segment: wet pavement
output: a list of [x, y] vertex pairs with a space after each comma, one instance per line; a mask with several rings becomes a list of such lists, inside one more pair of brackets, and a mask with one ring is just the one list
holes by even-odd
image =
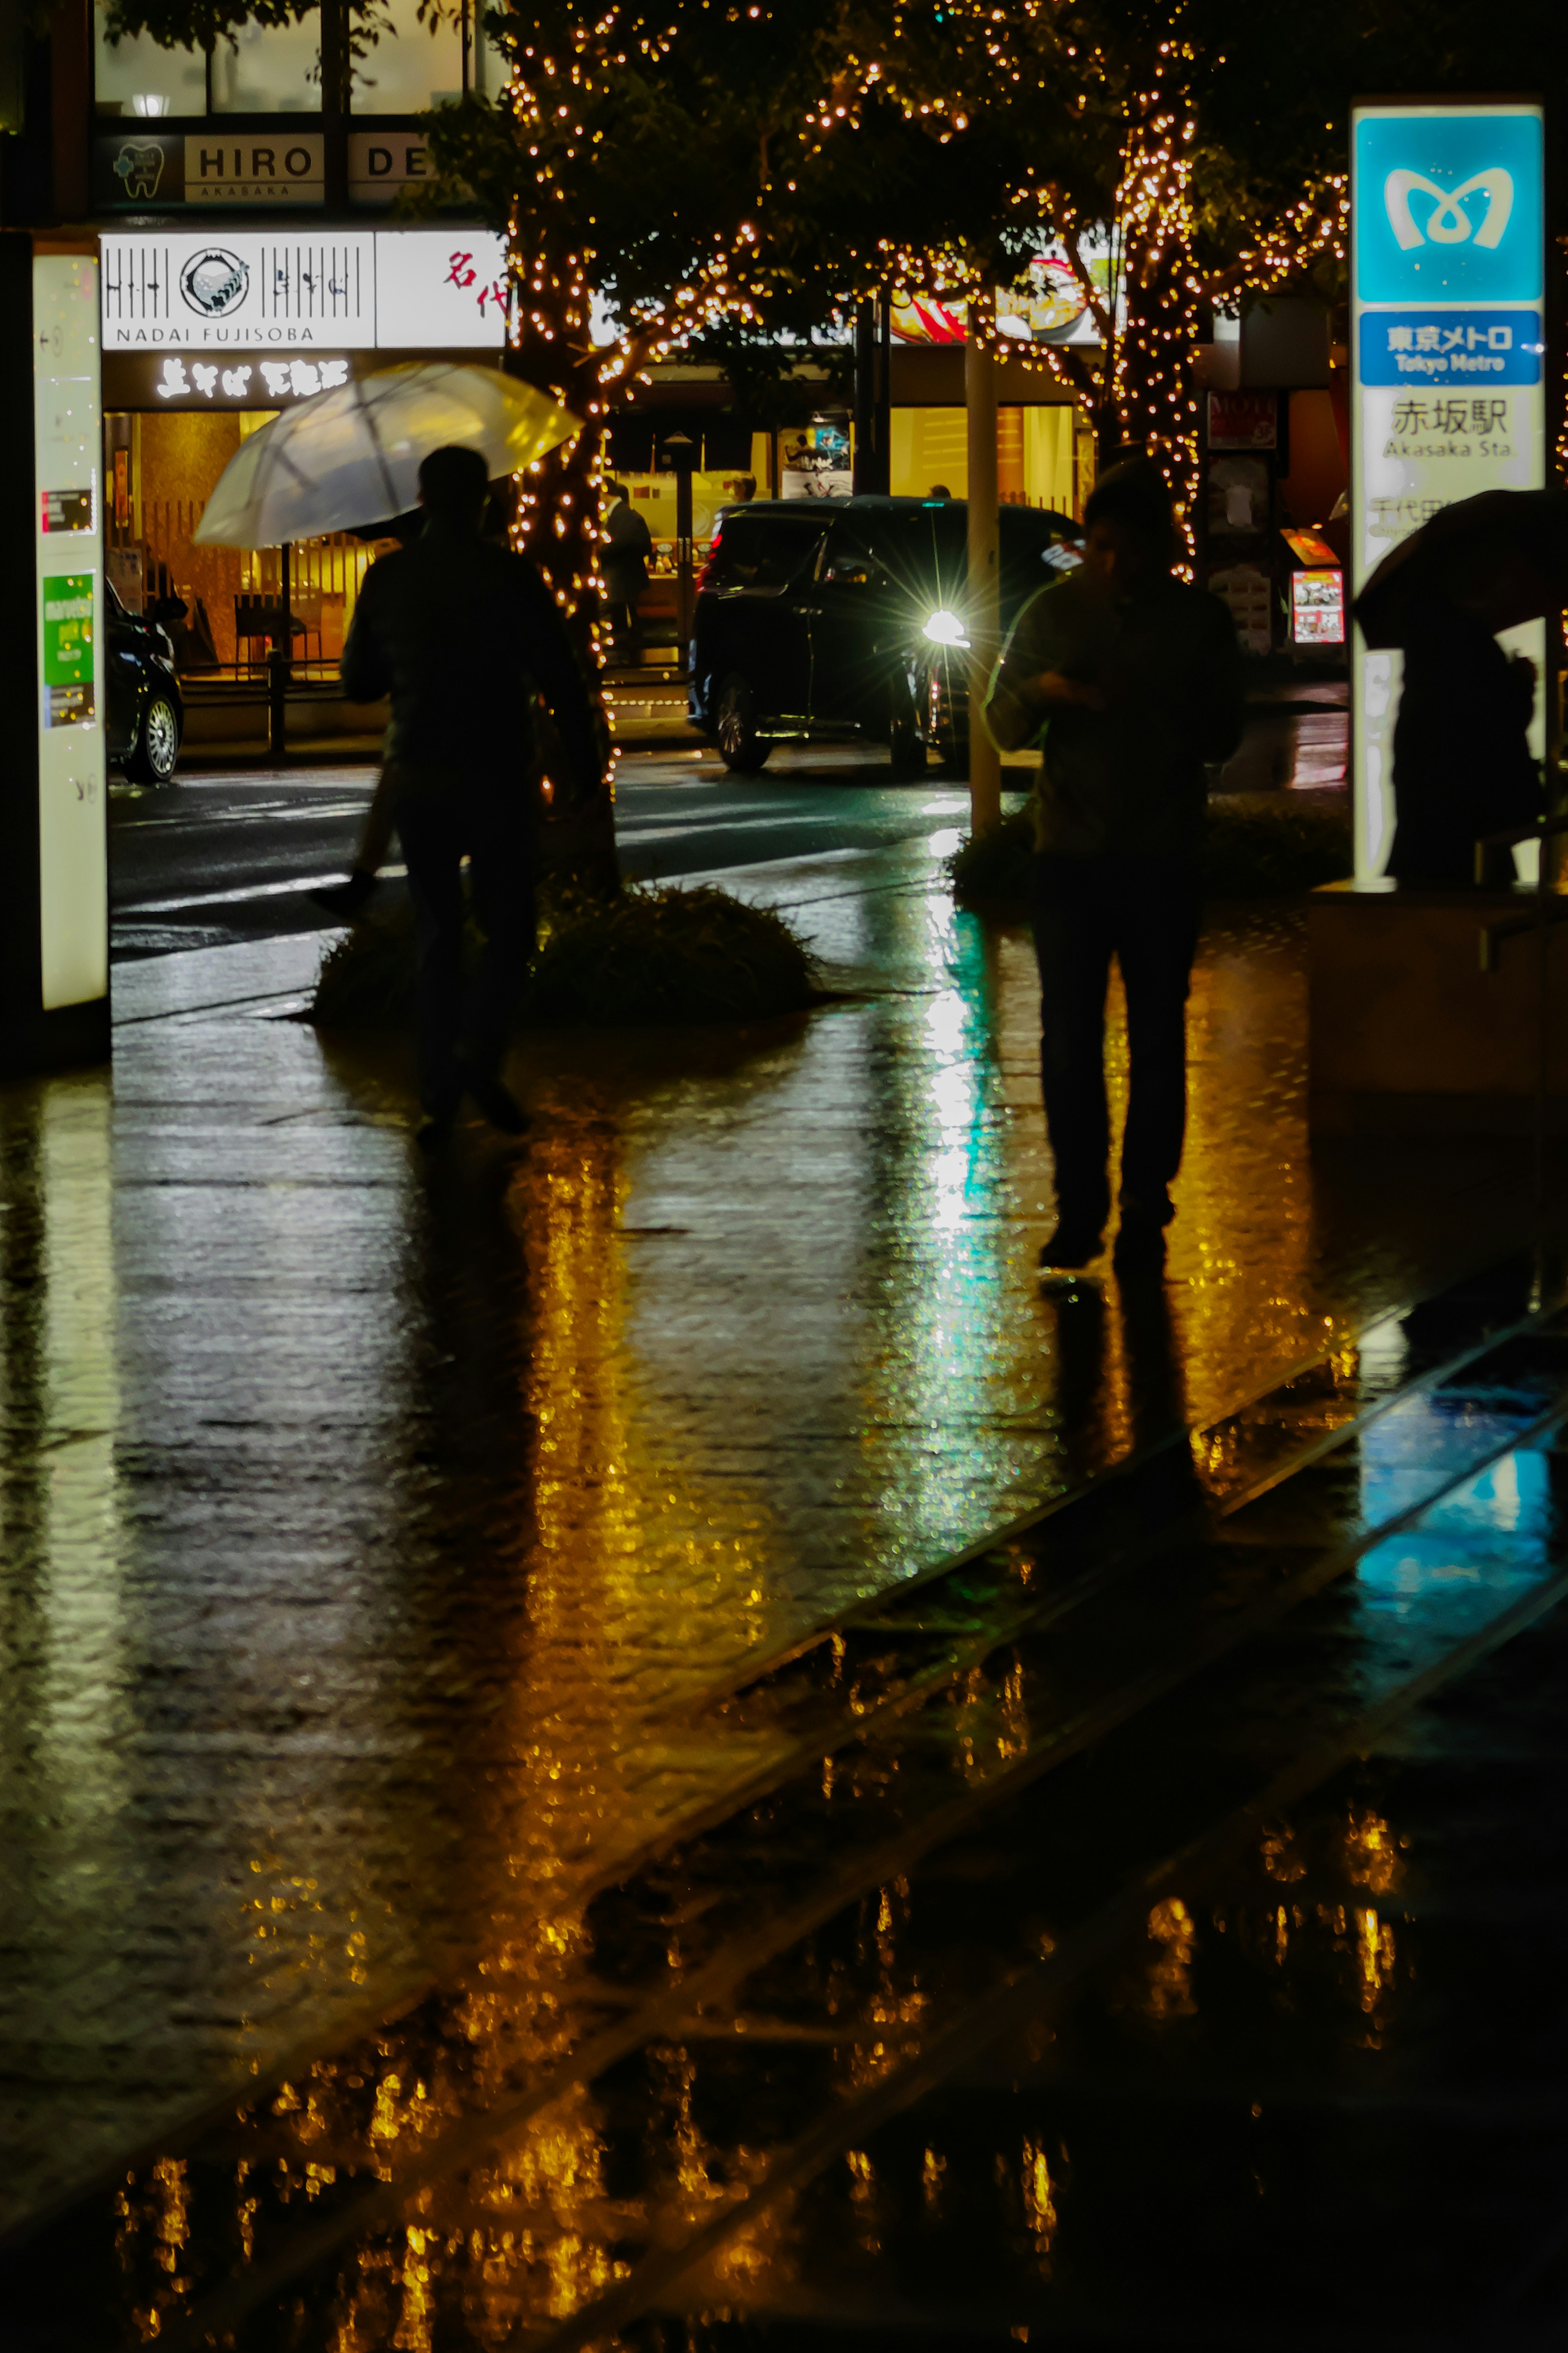
[[[321, 1039], [292, 1018], [314, 945], [289, 938], [127, 966], [114, 1068], [5, 1090], [5, 1861], [0, 2194], [10, 2223], [58, 2219], [17, 2251], [0, 2306], [18, 2346], [234, 2342], [330, 2347], [794, 2341], [888, 2326], [1144, 2342], [1158, 2283], [1197, 2280], [1217, 2233], [1264, 2277], [1253, 2174], [1287, 2186], [1314, 2144], [1296, 2108], [1384, 2094], [1354, 2053], [1418, 2008], [1400, 1989], [1428, 1890], [1468, 1886], [1463, 1802], [1433, 1708], [1477, 1705], [1490, 1648], [1532, 1622], [1545, 1694], [1560, 1642], [1557, 1418], [1568, 1398], [1555, 1271], [1508, 1259], [1527, 1229], [1523, 1155], [1501, 1142], [1307, 1150], [1300, 919], [1261, 911], [1211, 921], [1194, 990], [1194, 1126], [1167, 1283], [1038, 1282], [1033, 1255], [1051, 1219], [1026, 940], [955, 915], [935, 880], [942, 830], [921, 842], [729, 872], [730, 885], [796, 912], [837, 993], [813, 1015], [745, 1036], [531, 1039], [515, 1074], [541, 1124], [521, 1152], [472, 1130], [443, 1168], [417, 1163], [405, 1047]], [[1427, 2011], [1398, 2083], [1449, 2116], [1446, 1998], [1480, 2044], [1506, 1961], [1479, 1936]], [[1546, 1697], [1513, 1783], [1506, 1752], [1489, 1797], [1499, 1873], [1527, 1895], [1529, 1790], [1555, 1796]], [[1535, 2206], [1555, 2195], [1563, 2156], [1542, 2096]], [[1430, 2169], [1394, 2157], [1388, 2197], [1415, 2207]]]

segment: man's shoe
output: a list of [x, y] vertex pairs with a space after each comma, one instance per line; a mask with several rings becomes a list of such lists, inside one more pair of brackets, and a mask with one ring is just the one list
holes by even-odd
[[1100, 1255], [1102, 1248], [1102, 1237], [1100, 1232], [1063, 1223], [1058, 1225], [1039, 1251], [1038, 1264], [1042, 1270], [1082, 1267]]
[[505, 1135], [518, 1136], [527, 1133], [531, 1124], [529, 1116], [502, 1082], [494, 1076], [469, 1071], [464, 1078], [467, 1091], [490, 1126]]
[[373, 873], [356, 868], [344, 883], [312, 891], [308, 894], [313, 902], [342, 919], [351, 922], [355, 921], [377, 888], [377, 877]]
[[1123, 1215], [1113, 1246], [1113, 1262], [1117, 1268], [1131, 1271], [1152, 1271], [1163, 1268], [1166, 1261], [1167, 1243], [1163, 1223], [1152, 1219], [1129, 1218]]

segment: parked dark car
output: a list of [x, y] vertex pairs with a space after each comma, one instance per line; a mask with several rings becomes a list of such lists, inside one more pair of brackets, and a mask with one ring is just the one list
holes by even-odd
[[159, 786], [169, 781], [176, 764], [184, 726], [184, 705], [176, 678], [172, 640], [155, 615], [139, 616], [128, 610], [106, 579], [105, 596], [107, 628], [106, 694], [107, 757], [135, 782]]
[[[867, 496], [840, 500], [757, 501], [721, 512], [710, 557], [699, 580], [691, 651], [690, 713], [734, 772], [756, 773], [779, 741], [861, 739], [889, 744], [895, 776], [918, 776], [933, 749], [950, 767], [967, 758], [966, 503]], [[1033, 593], [1074, 563], [1081, 528], [1065, 514], [1009, 505], [1000, 513], [1004, 631]]]

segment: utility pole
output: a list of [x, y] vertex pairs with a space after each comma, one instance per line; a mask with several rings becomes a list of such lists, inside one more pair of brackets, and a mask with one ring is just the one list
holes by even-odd
[[[967, 425], [968, 626], [971, 648], [969, 668], [969, 750], [972, 833], [978, 834], [1001, 821], [1000, 758], [984, 723], [984, 706], [991, 672], [1000, 650], [1000, 594], [997, 441], [997, 366], [994, 353], [971, 333], [963, 348]], [[971, 302], [972, 320], [980, 300], [989, 300], [988, 289]]]
[[694, 607], [694, 524], [692, 479], [699, 455], [698, 444], [678, 429], [663, 442], [664, 456], [677, 477], [677, 522], [676, 543], [679, 642], [679, 669], [682, 675], [688, 674]]
[[856, 308], [856, 341], [853, 484], [857, 494], [888, 494], [890, 488], [890, 395], [889, 377], [890, 306], [887, 296], [862, 299]]

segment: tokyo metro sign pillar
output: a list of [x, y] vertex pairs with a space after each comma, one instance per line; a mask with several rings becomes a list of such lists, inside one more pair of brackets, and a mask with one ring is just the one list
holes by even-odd
[[[1388, 551], [1441, 508], [1488, 490], [1538, 490], [1546, 482], [1548, 419], [1543, 108], [1534, 100], [1483, 98], [1456, 101], [1409, 100], [1363, 102], [1352, 109], [1351, 355], [1352, 393], [1352, 587], [1357, 594]], [[1366, 649], [1357, 631], [1352, 660], [1357, 875], [1366, 879], [1382, 873], [1394, 831], [1392, 748], [1403, 656]], [[1545, 678], [1546, 627], [1538, 621], [1507, 632], [1501, 643], [1530, 656]], [[1539, 756], [1545, 744], [1545, 692], [1539, 694], [1531, 745]]]

